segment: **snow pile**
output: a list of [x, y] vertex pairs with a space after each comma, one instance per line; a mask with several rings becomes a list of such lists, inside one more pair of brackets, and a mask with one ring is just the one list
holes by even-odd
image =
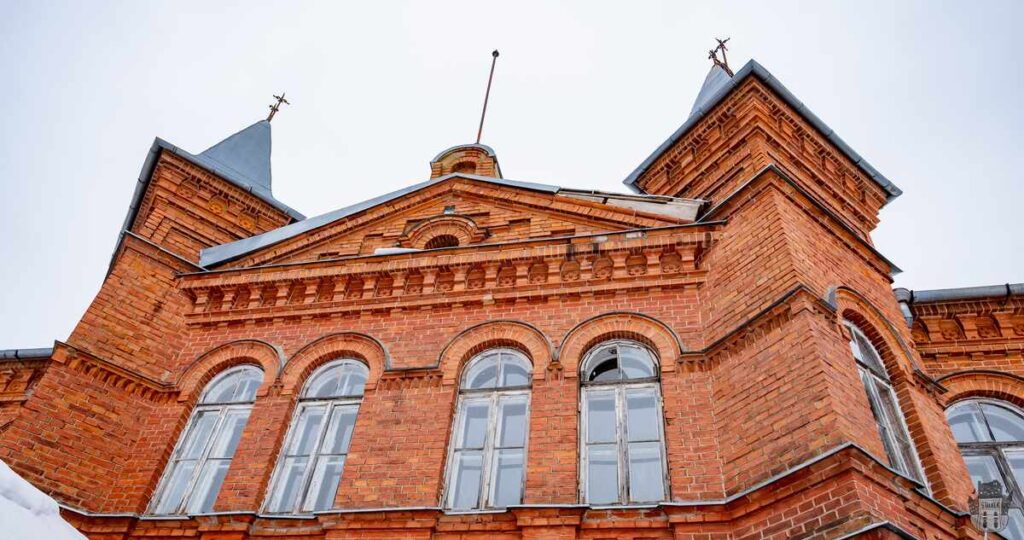
[[84, 540], [86, 538], [60, 517], [58, 505], [54, 500], [23, 479], [0, 460], [0, 535], [6, 540]]

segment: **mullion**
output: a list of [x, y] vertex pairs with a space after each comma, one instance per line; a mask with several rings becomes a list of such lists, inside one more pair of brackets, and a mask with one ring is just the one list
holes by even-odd
[[[618, 454], [619, 503], [627, 503], [629, 500], [629, 484], [630, 480], [628, 468], [628, 434], [626, 424], [625, 387], [621, 386], [615, 389], [616, 409], [616, 431]], [[619, 370], [621, 371], [621, 362]]]
[[[492, 472], [491, 468], [493, 459], [492, 455], [494, 451], [494, 439], [496, 430], [498, 402], [499, 392], [494, 392], [489, 398], [488, 413], [488, 417], [481, 458], [481, 466], [480, 485], [478, 491], [478, 503], [481, 508], [489, 507], [489, 486], [491, 479]], [[497, 383], [500, 383], [500, 378], [502, 371], [501, 358], [499, 354], [498, 365], [498, 379]]]

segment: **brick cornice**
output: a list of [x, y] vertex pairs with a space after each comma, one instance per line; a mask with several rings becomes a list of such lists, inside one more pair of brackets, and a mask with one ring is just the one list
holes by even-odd
[[185, 315], [189, 325], [217, 324], [238, 321], [329, 316], [347, 312], [400, 310], [439, 306], [478, 305], [566, 295], [585, 295], [644, 289], [698, 286], [704, 279], [707, 272], [699, 267], [700, 255], [712, 244], [718, 222], [696, 226], [680, 226], [542, 241], [476, 246], [472, 249], [403, 254], [396, 256], [372, 256], [305, 264], [295, 264], [183, 275], [178, 286], [193, 302], [193, 311]]
[[130, 393], [155, 401], [163, 401], [172, 399], [177, 396], [177, 390], [172, 384], [151, 378], [120, 366], [115, 363], [69, 344], [57, 341], [54, 346], [52, 358], [54, 362], [65, 365], [69, 368], [95, 378], [100, 381]]

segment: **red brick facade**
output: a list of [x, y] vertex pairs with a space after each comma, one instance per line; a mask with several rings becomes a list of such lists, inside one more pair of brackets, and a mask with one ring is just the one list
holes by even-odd
[[[172, 151], [161, 151], [99, 293], [71, 335], [44, 357], [0, 358], [0, 459], [65, 505], [65, 517], [91, 538], [316, 539], [366, 538], [511, 539], [979, 538], [964, 512], [972, 486], [943, 412], [953, 402], [980, 395], [1024, 406], [1024, 297], [1014, 294], [968, 300], [898, 302], [891, 287], [892, 266], [870, 243], [887, 192], [846, 154], [761, 79], [747, 77], [639, 175], [635, 185], [660, 205], [673, 196], [702, 204], [696, 220], [659, 210], [640, 195], [628, 202], [503, 182], [493, 151], [470, 145], [440, 154], [431, 165], [431, 183], [213, 266], [201, 266], [200, 250], [276, 230], [294, 219], [275, 205]], [[596, 508], [580, 502], [580, 362], [593, 347], [613, 338], [640, 342], [658, 358], [669, 493], [661, 504]], [[463, 366], [476, 354], [494, 347], [516, 348], [533, 363], [523, 504], [497, 512], [457, 513], [442, 510], [447, 458]], [[312, 515], [284, 516], [263, 513], [267, 491], [304, 383], [317, 367], [342, 356], [365, 363], [369, 375], [333, 509]], [[212, 513], [171, 517], [149, 515], [151, 499], [206, 384], [218, 374], [242, 363], [259, 367], [264, 377]], [[926, 479], [926, 488], [891, 468], [851, 351], [844, 319], [861, 327], [885, 363]]]

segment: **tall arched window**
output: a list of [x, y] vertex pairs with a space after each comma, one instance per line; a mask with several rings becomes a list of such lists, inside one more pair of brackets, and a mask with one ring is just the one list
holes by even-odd
[[262, 370], [252, 366], [241, 366], [228, 370], [214, 378], [206, 387], [173, 453], [151, 504], [151, 513], [161, 515], [194, 514], [210, 512], [228, 469], [249, 416], [256, 393], [263, 379]]
[[861, 329], [849, 321], [843, 321], [850, 333], [849, 344], [866, 391], [873, 415], [892, 468], [924, 484], [924, 478], [916, 452], [890, 379], [878, 352]]
[[1024, 540], [1024, 515], [1020, 509], [1024, 499], [1022, 492], [1024, 485], [1024, 414], [1017, 408], [1007, 403], [993, 400], [971, 400], [958, 403], [947, 409], [946, 415], [954, 436], [957, 441], [973, 483], [999, 481], [1006, 491], [1010, 493], [1016, 506], [1010, 511], [1011, 522], [1001, 534], [1013, 540]]
[[314, 372], [305, 385], [299, 400], [269, 491], [266, 510], [272, 513], [305, 513], [331, 509], [339, 485], [368, 375], [367, 366], [355, 360], [344, 359], [330, 362]]
[[581, 498], [588, 504], [624, 504], [662, 501], [666, 499], [667, 483], [661, 398], [657, 364], [652, 352], [641, 344], [631, 341], [609, 341], [596, 347], [588, 353], [582, 365], [581, 424]]
[[505, 507], [521, 503], [523, 489], [528, 419], [531, 365], [525, 356], [518, 351], [503, 348], [489, 350], [472, 359], [467, 365], [461, 384], [450, 450], [444, 506], [452, 510], [469, 510]]

